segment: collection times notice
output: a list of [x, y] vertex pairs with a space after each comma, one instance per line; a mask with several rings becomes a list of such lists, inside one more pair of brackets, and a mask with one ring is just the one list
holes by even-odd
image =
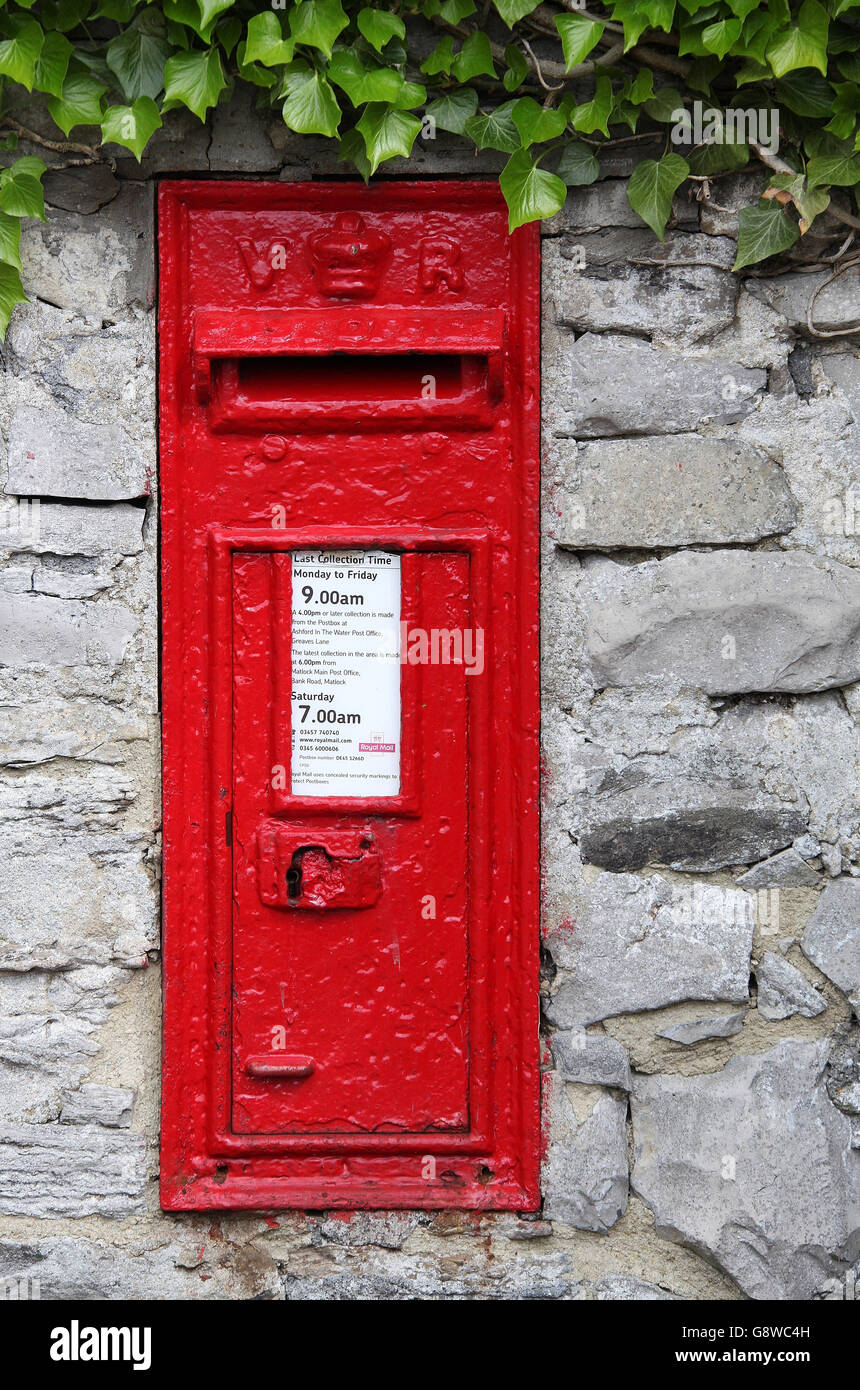
[[400, 694], [400, 639], [401, 571], [400, 555], [381, 551], [347, 551], [313, 550], [292, 553], [292, 606], [291, 787], [293, 795], [372, 797], [398, 795], [400, 788], [401, 699]]

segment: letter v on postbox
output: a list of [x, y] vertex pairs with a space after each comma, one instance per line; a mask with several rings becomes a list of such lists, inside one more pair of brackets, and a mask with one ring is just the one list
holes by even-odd
[[165, 999], [161, 1188], [164, 1208], [408, 1208], [535, 1209], [539, 1201], [538, 842], [538, 238], [533, 226], [511, 234], [497, 186], [485, 182], [359, 185], [176, 182], [160, 188], [160, 417], [163, 639]]

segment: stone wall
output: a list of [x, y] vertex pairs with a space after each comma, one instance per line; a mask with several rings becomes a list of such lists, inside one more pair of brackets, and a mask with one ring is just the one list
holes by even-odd
[[[15, 312], [3, 354], [0, 599], [0, 1280], [38, 1279], [42, 1297], [264, 1298], [807, 1299], [852, 1297], [860, 1252], [860, 1029], [860, 825], [857, 722], [860, 707], [860, 337], [812, 338], [805, 307], [827, 270], [741, 280], [731, 274], [736, 205], [750, 174], [714, 181], [701, 204], [685, 200], [662, 247], [628, 207], [620, 178], [630, 146], [612, 149], [599, 185], [575, 192], [544, 237], [544, 603], [546, 1152], [543, 1213], [536, 1217], [398, 1213], [165, 1216], [158, 1208], [159, 947], [159, 774], [154, 180], [161, 174], [256, 174], [293, 179], [342, 173], [325, 147], [264, 125], [242, 101], [204, 126], [175, 112], [140, 167], [125, 153], [87, 168], [34, 146], [47, 161], [48, 222], [25, 230], [25, 278], [33, 303]], [[459, 155], [441, 136], [386, 172], [414, 177], [494, 171], [493, 158]], [[818, 295], [814, 322], [830, 332], [858, 316], [858, 279], [848, 274]]]

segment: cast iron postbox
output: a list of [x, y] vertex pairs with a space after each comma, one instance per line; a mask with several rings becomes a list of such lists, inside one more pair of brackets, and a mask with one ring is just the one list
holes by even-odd
[[170, 182], [160, 192], [160, 355], [163, 627], [165, 996], [162, 1198], [165, 1208], [442, 1207], [534, 1209], [538, 1201], [538, 238], [532, 227], [510, 235], [498, 188], [479, 182], [376, 186]]

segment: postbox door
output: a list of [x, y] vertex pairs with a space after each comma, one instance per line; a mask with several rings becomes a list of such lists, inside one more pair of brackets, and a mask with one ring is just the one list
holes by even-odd
[[[233, 800], [232, 1122], [235, 1133], [466, 1131], [469, 1124], [469, 668], [462, 661], [399, 667], [406, 712], [414, 705], [419, 681], [421, 709], [415, 776], [415, 802], [408, 814], [385, 814], [385, 796], [376, 813], [304, 814], [297, 807], [287, 821], [272, 816], [273, 791], [291, 789], [289, 710], [282, 700], [276, 720], [269, 717], [291, 653], [290, 553], [250, 554], [233, 554]], [[417, 554], [401, 569], [411, 611], [421, 616], [420, 632], [460, 633], [470, 628], [468, 555]], [[345, 711], [335, 675], [333, 704], [301, 705], [302, 714], [364, 721], [342, 725], [322, 721], [319, 737], [324, 775], [337, 778], [352, 750], [372, 739], [374, 713]], [[304, 623], [338, 624], [359, 645], [366, 636], [361, 608], [339, 613], [317, 602], [310, 585], [311, 603], [300, 609]], [[398, 729], [394, 757], [403, 767]]]

